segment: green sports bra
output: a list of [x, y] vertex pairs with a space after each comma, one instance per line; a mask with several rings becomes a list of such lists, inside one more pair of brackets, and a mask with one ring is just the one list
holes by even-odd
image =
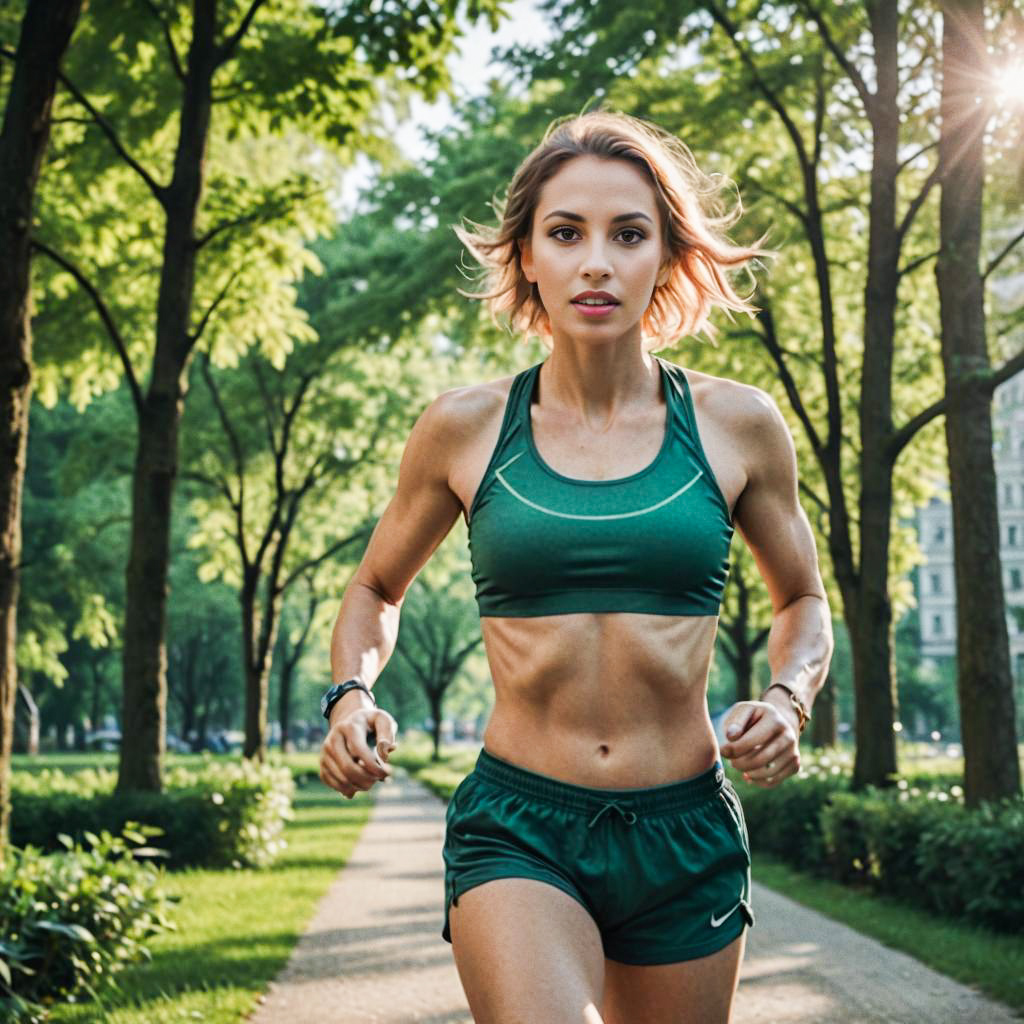
[[499, 437], [469, 512], [469, 548], [480, 616], [505, 617], [543, 616], [581, 612], [627, 612], [685, 616], [718, 615], [730, 564], [728, 558], [733, 531], [729, 510], [700, 442], [689, 386], [683, 369], [655, 356], [661, 375], [667, 409], [665, 439], [652, 464], [630, 476], [608, 480], [580, 480], [561, 475], [543, 461], [534, 443], [530, 413], [542, 362], [516, 375], [510, 390]]

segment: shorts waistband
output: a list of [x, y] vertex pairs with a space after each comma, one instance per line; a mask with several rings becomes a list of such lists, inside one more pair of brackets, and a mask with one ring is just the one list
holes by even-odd
[[527, 770], [497, 757], [481, 747], [473, 774], [483, 779], [567, 808], [587, 812], [600, 812], [612, 806], [622, 815], [639, 816], [683, 810], [701, 804], [722, 790], [726, 784], [724, 768], [720, 759], [701, 774], [667, 784], [646, 788], [610, 789], [580, 786]]

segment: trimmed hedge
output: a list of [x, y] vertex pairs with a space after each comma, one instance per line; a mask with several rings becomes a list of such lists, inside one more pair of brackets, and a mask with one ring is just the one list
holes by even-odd
[[1024, 798], [1006, 799], [969, 810], [963, 805], [963, 791], [955, 778], [914, 777], [929, 789], [923, 789], [903, 777], [890, 789], [867, 788], [862, 794], [849, 792], [850, 772], [827, 756], [802, 756], [804, 770], [775, 789], [762, 789], [739, 780], [734, 783], [741, 795], [753, 852], [765, 851], [800, 869], [847, 884], [862, 885], [877, 892], [947, 916], [959, 916], [995, 930], [1019, 932], [1024, 925]]
[[11, 843], [15, 846], [35, 846], [47, 851], [58, 849], [57, 837], [61, 832], [79, 840], [88, 833], [120, 833], [127, 822], [137, 822], [160, 829], [169, 867], [262, 867], [271, 864], [284, 845], [284, 821], [290, 817], [294, 783], [288, 767], [243, 761], [205, 761], [199, 767], [173, 766], [165, 774], [163, 793], [115, 793], [116, 774], [109, 770], [91, 770], [70, 774], [52, 771], [12, 773]]
[[144, 940], [172, 926], [167, 916], [168, 898], [160, 887], [160, 872], [150, 864], [134, 859], [156, 852], [143, 846], [155, 830], [129, 826], [120, 838], [107, 833], [87, 836], [88, 849], [75, 845], [64, 835], [65, 852], [45, 856], [33, 848], [11, 849], [0, 875], [0, 1021], [30, 1024], [45, 1020], [49, 1003], [90, 996], [113, 984], [113, 975], [126, 964], [149, 955]]

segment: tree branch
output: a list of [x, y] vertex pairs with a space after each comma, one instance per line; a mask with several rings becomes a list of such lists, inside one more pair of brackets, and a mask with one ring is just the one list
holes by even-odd
[[742, 46], [738, 38], [738, 30], [736, 24], [718, 6], [713, 0], [709, 0], [706, 6], [714, 21], [718, 23], [729, 38], [751, 76], [756, 86], [782, 121], [796, 148], [798, 159], [805, 174], [811, 166], [800, 131], [775, 93], [768, 87], [749, 52]]
[[915, 217], [931, 190], [941, 178], [940, 164], [937, 162], [923, 184], [921, 189], [908, 206], [907, 210], [897, 230], [897, 246], [901, 247], [905, 236]]
[[939, 146], [937, 141], [926, 145], [899, 164], [896, 171], [897, 175], [901, 173], [908, 165], [930, 150]]
[[209, 307], [204, 312], [196, 329], [189, 333], [188, 337], [192, 347], [198, 342], [209, 320], [218, 306], [226, 297], [231, 286], [241, 273], [241, 267], [233, 271], [228, 280]]
[[900, 279], [913, 272], [920, 266], [937, 257], [941, 250], [937, 250], [919, 257], [907, 264], [897, 272]]
[[756, 322], [763, 325], [763, 331], [754, 330], [754, 334], [758, 337], [771, 356], [776, 365], [791, 406], [802, 424], [816, 456], [820, 459], [822, 447], [820, 438], [803, 402], [798, 388], [786, 362], [776, 335], [773, 316], [768, 302], [758, 299], [758, 305], [762, 306], [761, 312], [757, 315]]
[[141, 389], [130, 361], [126, 344], [114, 321], [111, 313], [95, 286], [88, 280], [81, 269], [61, 254], [33, 236], [30, 242], [33, 248], [44, 254], [72, 275], [93, 301], [121, 360], [137, 414], [142, 415], [144, 401]]
[[247, 30], [254, 16], [266, 0], [253, 0], [248, 10], [243, 17], [238, 28], [215, 50], [215, 67], [219, 67], [231, 57], [237, 45]]
[[800, 4], [818, 27], [821, 37], [839, 65], [853, 83], [860, 97], [869, 120], [872, 120], [875, 95], [868, 89], [867, 84], [860, 72], [838, 46], [820, 13], [810, 0], [800, 0]]
[[138, 174], [160, 204], [167, 213], [167, 204], [168, 190], [157, 182], [141, 164], [128, 153], [110, 122], [97, 110], [87, 98], [63, 72], [58, 69], [58, 77], [72, 95], [89, 113], [95, 123], [99, 126], [121, 158]]
[[162, 27], [173, 70], [179, 81], [184, 82], [185, 74], [171, 34], [170, 27], [154, 0], [143, 0], [143, 2], [150, 10]]
[[987, 266], [982, 274], [982, 280], [986, 279], [1000, 264], [1010, 252], [1024, 237], [1024, 228], [1022, 228]]

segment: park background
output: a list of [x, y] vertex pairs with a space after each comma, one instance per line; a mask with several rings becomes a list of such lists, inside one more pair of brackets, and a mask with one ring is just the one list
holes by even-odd
[[[787, 417], [799, 455], [801, 499], [812, 524], [835, 618], [836, 654], [803, 741], [805, 771], [775, 792], [742, 788], [755, 854], [785, 884], [842, 907], [887, 938], [1023, 1008], [1024, 820], [1020, 784], [1024, 670], [1024, 17], [1019, 2], [763, 2], [451, 1], [138, 3], [13, 3], [0, 11], [0, 67], [3, 269], [4, 531], [0, 831], [8, 835], [0, 906], [0, 1003], [8, 1013], [91, 1021], [108, 1005], [116, 1020], [239, 1019], [274, 971], [368, 816], [373, 793], [339, 808], [315, 779], [331, 630], [343, 591], [393, 490], [404, 442], [419, 413], [442, 391], [515, 372], [544, 358], [460, 295], [474, 280], [452, 224], [493, 221], [495, 198], [552, 120], [601, 105], [650, 119], [683, 139], [705, 171], [728, 176], [744, 209], [731, 234], [741, 244], [765, 233], [781, 254], [745, 282], [761, 311], [755, 318], [716, 318], [717, 338], [682, 338], [660, 356], [765, 389]], [[469, 767], [491, 704], [462, 518], [405, 595], [398, 645], [373, 692], [400, 722], [398, 759], [444, 795]], [[752, 560], [737, 535], [708, 693], [712, 713], [757, 695], [771, 679], [765, 651], [772, 610]], [[86, 909], [82, 886], [114, 865], [136, 897]], [[900, 902], [926, 878], [942, 928]], [[260, 932], [263, 901], [288, 889], [272, 938]], [[233, 954], [203, 956], [227, 935], [249, 936]], [[154, 960], [105, 984], [146, 945]]]

